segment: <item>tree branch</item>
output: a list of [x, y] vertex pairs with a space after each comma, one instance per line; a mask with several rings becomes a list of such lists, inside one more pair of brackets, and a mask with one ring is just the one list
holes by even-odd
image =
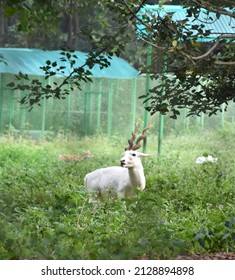
[[[215, 43], [207, 52], [200, 56], [196, 57], [194, 57], [190, 56], [192, 60], [199, 60], [204, 58], [210, 55], [211, 52], [219, 45], [220, 41], [220, 39], [229, 38], [235, 38], [235, 34], [223, 34], [218, 37], [216, 42]], [[220, 64], [219, 62], [218, 64]]]
[[218, 40], [207, 52], [200, 56], [196, 57], [191, 57], [192, 60], [199, 60], [204, 58], [208, 56], [209, 56], [210, 53], [218, 46], [219, 42]]
[[[138, 18], [137, 14], [142, 6], [146, 1], [147, 0], [142, 1], [141, 5], [138, 7], [137, 11], [134, 12], [130, 7], [126, 1], [127, 0], [123, 0], [124, 4], [128, 10], [132, 15], [132, 19], [134, 19], [134, 18], [142, 24], [147, 28], [150, 28], [151, 26], [145, 22], [139, 17]], [[161, 50], [165, 50], [167, 48], [159, 46], [145, 39], [141, 36], [140, 35], [140, 40], [141, 40], [150, 45], [156, 48]]]
[[214, 64], [221, 65], [235, 65], [235, 61], [230, 61], [226, 62], [224, 61], [218, 60], [214, 62], [216, 63]]
[[166, 50], [166, 48], [164, 47], [158, 46], [158, 45], [151, 42], [147, 40], [142, 37], [140, 37], [140, 40], [143, 41], [148, 44], [154, 47], [155, 48], [162, 50]]
[[146, 0], [143, 0], [141, 4], [139, 4], [139, 6], [135, 12], [132, 11], [127, 4], [125, 0], [123, 0], [124, 2], [124, 3], [130, 12], [131, 12], [132, 16], [129, 20], [133, 20], [134, 19], [136, 15], [140, 10], [143, 6], [145, 4]]
[[193, 3], [202, 8], [204, 8], [209, 11], [212, 12], [221, 14], [229, 16], [235, 19], [235, 14], [231, 12], [229, 12], [229, 11], [222, 8], [215, 7], [211, 6], [214, 4], [208, 3], [208, 2], [204, 4], [203, 2], [202, 4], [202, 1], [195, 0], [191, 0], [190, 6], [192, 3], [193, 5]]
[[127, 4], [126, 0], [123, 0], [124, 4], [128, 10], [132, 15], [131, 19], [135, 19], [134, 18], [137, 20], [146, 27], [148, 28], [152, 27], [150, 25], [145, 22], [140, 18], [138, 17], [136, 13], [139, 11], [142, 6], [146, 1], [146, 0], [142, 2], [141, 6], [138, 8], [137, 12], [132, 11], [132, 10], [128, 4]]

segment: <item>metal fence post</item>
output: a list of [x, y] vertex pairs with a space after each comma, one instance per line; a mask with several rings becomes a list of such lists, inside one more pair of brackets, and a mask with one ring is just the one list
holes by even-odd
[[[158, 143], [158, 154], [159, 158], [161, 156], [162, 148], [162, 144], [164, 128], [164, 115], [160, 113], [159, 118], [159, 126]], [[166, 82], [167, 64], [167, 54], [164, 54], [163, 57], [163, 61], [162, 78], [162, 90], [161, 94], [164, 95], [165, 95], [166, 91]]]
[[85, 112], [84, 117], [85, 117], [84, 121], [85, 125], [85, 134], [90, 134], [91, 128], [90, 129], [91, 121], [91, 83], [89, 83], [88, 86], [89, 88], [84, 91], [85, 99], [84, 105], [85, 107]]
[[[45, 131], [46, 119], [46, 101], [45, 96], [42, 101], [42, 123], [41, 128], [42, 134], [42, 138], [44, 138]], [[46, 80], [44, 80], [44, 87], [46, 83]], [[49, 85], [49, 80], [48, 83]]]
[[9, 100], [9, 119], [10, 125], [12, 125], [12, 121], [14, 117], [14, 91], [8, 89], [7, 92], [8, 92]]
[[86, 136], [87, 132], [87, 91], [85, 88], [84, 93], [84, 133]]
[[112, 111], [113, 95], [113, 82], [114, 81], [110, 80], [110, 89], [108, 95], [108, 114], [107, 119], [108, 117], [107, 130], [108, 136], [111, 136], [112, 130]]
[[67, 96], [67, 119], [66, 126], [67, 126], [66, 128], [68, 132], [71, 126], [71, 97], [70, 84], [70, 80], [68, 84], [68, 89], [70, 92]]
[[100, 129], [101, 119], [101, 109], [102, 93], [102, 80], [99, 80], [99, 91], [97, 97], [97, 133]]
[[[147, 66], [146, 83], [146, 90], [145, 88], [146, 96], [149, 92], [150, 86], [150, 74], [149, 74], [152, 61], [152, 47], [150, 44], [147, 48]], [[144, 118], [144, 127], [146, 127], [148, 123], [149, 116], [149, 112], [145, 109]], [[147, 139], [144, 139], [143, 146], [143, 152], [146, 152], [147, 144]], [[150, 105], [149, 104], [148, 100], [146, 103], [146, 106]]]
[[133, 130], [135, 129], [136, 115], [136, 110], [137, 94], [137, 78], [133, 78], [132, 81], [132, 98], [131, 102], [132, 110], [132, 118], [131, 127], [132, 125], [131, 129]]
[[225, 120], [225, 106], [224, 102], [221, 106], [221, 128], [224, 128]]
[[93, 86], [94, 82], [92, 82], [91, 84], [90, 82], [90, 86], [89, 101], [89, 135], [91, 135], [93, 131], [92, 126], [93, 122], [92, 121], [93, 117], [92, 119], [93, 113]]
[[[23, 134], [25, 123], [25, 111], [26, 109], [24, 108], [20, 108], [20, 131], [21, 135]], [[24, 92], [20, 92], [21, 98], [24, 97]]]
[[1, 73], [0, 76], [0, 133], [4, 132], [3, 131], [2, 116], [3, 118], [3, 73]]

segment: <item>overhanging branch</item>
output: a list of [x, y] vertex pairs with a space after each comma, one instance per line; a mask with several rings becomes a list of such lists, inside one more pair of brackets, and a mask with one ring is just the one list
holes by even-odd
[[215, 64], [220, 65], [235, 65], [235, 61], [230, 61], [226, 62], [226, 61], [217, 60], [216, 62], [215, 60]]
[[235, 19], [235, 13], [230, 12], [227, 10], [222, 8], [216, 7], [215, 7], [209, 2], [202, 1], [198, 0], [191, 0], [190, 5], [194, 4], [211, 12], [215, 12], [214, 13], [226, 15]]
[[[211, 54], [213, 50], [217, 48], [220, 42], [220, 39], [233, 38], [235, 38], [235, 34], [224, 34], [220, 35], [217, 39], [217, 40], [213, 46], [205, 53], [200, 56], [194, 57], [195, 56], [190, 56], [191, 60], [199, 60], [207, 57]], [[224, 62], [219, 60], [215, 62], [217, 64], [232, 65], [235, 63], [231, 62]]]
[[194, 57], [191, 56], [191, 59], [194, 60], [199, 60], [204, 58], [210, 55], [211, 52], [218, 46], [219, 42], [218, 40], [207, 52], [200, 56]]

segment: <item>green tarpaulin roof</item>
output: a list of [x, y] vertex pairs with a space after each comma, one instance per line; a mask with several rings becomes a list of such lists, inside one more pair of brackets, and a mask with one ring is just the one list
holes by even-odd
[[[4, 62], [0, 62], [0, 73], [8, 73], [17, 74], [21, 71], [23, 74], [36, 75], [44, 75], [44, 72], [39, 68], [46, 65], [45, 61], [49, 60], [52, 62], [56, 61], [58, 66], [67, 66], [64, 70], [67, 76], [71, 71], [69, 63], [61, 61], [60, 59], [62, 56], [60, 51], [45, 51], [38, 49], [31, 49], [9, 48], [0, 48], [0, 54], [3, 58]], [[107, 68], [102, 69], [97, 65], [90, 70], [94, 77], [115, 78], [132, 78], [138, 76], [138, 71], [134, 68], [125, 60], [114, 56], [110, 61], [111, 65]], [[82, 66], [85, 62], [87, 57], [86, 53], [76, 51], [74, 53], [78, 58], [76, 61], [75, 67]]]
[[[204, 42], [213, 40], [218, 37], [222, 34], [230, 34], [235, 35], [235, 19], [223, 14], [218, 18], [217, 17], [216, 13], [210, 11], [208, 15], [205, 9], [201, 9], [198, 17], [196, 20], [193, 16], [191, 17], [187, 17], [187, 24], [192, 25], [200, 24], [204, 24], [204, 30], [209, 30], [212, 32], [206, 37], [201, 37], [196, 40]], [[155, 5], [146, 5], [140, 10], [139, 14], [140, 16], [145, 13], [157, 14], [163, 18], [167, 13], [173, 13], [172, 19], [175, 21], [185, 20], [187, 13], [186, 9], [181, 6], [175, 5], [161, 5], [163, 6]], [[138, 28], [144, 32], [145, 32], [145, 28], [143, 24], [138, 24]]]

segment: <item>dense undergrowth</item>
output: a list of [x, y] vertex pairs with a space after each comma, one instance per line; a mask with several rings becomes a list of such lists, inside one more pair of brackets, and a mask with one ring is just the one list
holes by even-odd
[[[148, 150], [153, 156], [143, 160], [147, 181], [146, 190], [141, 193], [137, 192], [133, 198], [124, 201], [109, 199], [94, 212], [93, 205], [87, 203], [87, 195], [83, 186], [83, 178], [86, 173], [102, 166], [117, 165], [123, 145], [122, 139], [115, 137], [109, 139], [102, 137], [73, 140], [55, 139], [51, 142], [41, 142], [37, 143], [24, 140], [1, 139], [0, 152], [0, 259], [137, 259], [142, 258], [173, 259], [179, 254], [227, 251], [235, 251], [235, 158], [235, 146], [234, 142], [235, 128], [231, 127], [212, 133], [201, 133], [167, 137], [164, 141], [163, 151], [160, 160], [156, 154], [156, 139], [150, 139]], [[75, 162], [62, 162], [58, 160], [60, 154], [79, 154], [89, 149], [93, 158], [85, 158]], [[216, 164], [195, 164], [195, 158], [209, 153], [219, 159]]]

